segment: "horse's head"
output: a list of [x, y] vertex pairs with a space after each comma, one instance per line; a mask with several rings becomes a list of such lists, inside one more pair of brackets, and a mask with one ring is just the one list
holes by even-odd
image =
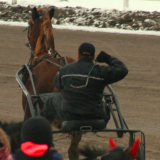
[[51, 20], [54, 14], [54, 8], [50, 9], [49, 11], [43, 8], [37, 9], [35, 6], [32, 10], [32, 18], [29, 20], [28, 25], [29, 23], [28, 37], [31, 48], [35, 53], [41, 52], [43, 50], [47, 50], [48, 52], [49, 48], [53, 53], [55, 47], [54, 44], [53, 30], [52, 29]]
[[110, 147], [110, 149], [109, 150], [103, 149], [102, 150], [92, 147], [92, 148], [87, 146], [87, 147], [84, 148], [80, 150], [81, 155], [85, 156], [85, 159], [82, 160], [114, 160], [112, 159], [117, 160], [133, 160], [137, 157], [139, 146], [139, 139], [136, 140], [136, 141], [130, 149], [128, 148], [121, 147], [117, 147], [117, 146], [113, 140], [111, 138], [109, 141]]

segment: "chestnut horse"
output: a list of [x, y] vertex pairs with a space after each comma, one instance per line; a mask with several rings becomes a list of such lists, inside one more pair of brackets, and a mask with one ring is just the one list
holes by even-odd
[[[48, 12], [46, 9], [37, 9], [34, 7], [32, 11], [32, 18], [29, 22], [28, 33], [29, 45], [32, 53], [30, 58], [29, 65], [30, 66], [33, 77], [33, 82], [34, 80], [35, 87], [37, 94], [48, 93], [59, 91], [53, 84], [53, 81], [56, 74], [59, 70], [61, 65], [62, 66], [64, 65], [68, 62], [69, 63], [76, 61], [72, 58], [68, 57], [62, 57], [58, 54], [59, 58], [56, 57], [57, 53], [55, 49], [53, 33], [53, 29], [51, 24], [51, 20], [54, 14], [54, 9], [50, 9]], [[79, 154], [78, 145], [80, 141], [82, 136], [80, 135], [75, 134], [71, 134], [71, 143], [68, 151], [69, 159], [72, 160], [78, 160], [79, 156]], [[26, 97], [23, 93], [22, 100], [23, 108], [25, 112], [25, 119], [29, 118], [31, 115], [27, 101]], [[25, 83], [25, 85], [28, 91], [32, 96], [33, 94], [33, 89], [31, 83], [30, 77], [28, 77]], [[53, 123], [57, 124], [57, 121], [58, 121], [58, 125], [57, 128], [60, 129], [61, 127], [61, 122], [59, 121], [58, 120], [54, 119]], [[44, 108], [43, 107], [43, 103], [40, 103], [40, 109]]]
[[[56, 58], [57, 51], [56, 53], [55, 49], [54, 40], [52, 27], [51, 22], [51, 20], [54, 14], [54, 8], [49, 11], [45, 9], [38, 9], [38, 10], [34, 7], [32, 11], [32, 18], [29, 22], [28, 33], [29, 44], [31, 51], [32, 52], [30, 57], [29, 64], [28, 64], [31, 70], [37, 94], [45, 93], [49, 93], [60, 90], [56, 89], [53, 83], [54, 77], [61, 67], [67, 63], [70, 63], [76, 61], [72, 58], [68, 57], [64, 57]], [[25, 119], [28, 119], [31, 115], [27, 102], [27, 100], [24, 94], [23, 93], [22, 102], [23, 108], [26, 113], [25, 114]], [[31, 83], [30, 77], [29, 76], [25, 82], [25, 85], [28, 91], [32, 96], [33, 94], [33, 89]], [[40, 104], [40, 108], [42, 109], [43, 105]]]
[[131, 148], [118, 147], [112, 139], [110, 137], [109, 142], [110, 148], [109, 150], [103, 149], [102, 150], [92, 146], [92, 147], [87, 146], [80, 150], [81, 155], [85, 156], [86, 157], [82, 160], [136, 160], [142, 160], [138, 158], [139, 143], [139, 139], [137, 139]]

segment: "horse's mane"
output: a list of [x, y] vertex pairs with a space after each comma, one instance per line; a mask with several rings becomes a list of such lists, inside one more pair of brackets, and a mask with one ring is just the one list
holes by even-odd
[[23, 122], [4, 122], [0, 121], [0, 129], [1, 127], [10, 138], [11, 150], [12, 153], [15, 153], [16, 150], [20, 148], [21, 141], [20, 136], [20, 134]]

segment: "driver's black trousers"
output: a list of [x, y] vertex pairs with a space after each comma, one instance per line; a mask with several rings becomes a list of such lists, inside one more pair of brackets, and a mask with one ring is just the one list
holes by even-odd
[[[105, 103], [103, 104], [104, 110], [104, 111], [101, 115], [99, 114], [90, 114], [82, 113], [78, 114], [76, 113], [72, 113], [72, 107], [69, 102], [66, 101], [61, 94], [61, 92], [57, 93], [56, 93], [51, 97], [45, 98], [44, 103], [44, 107], [41, 112], [41, 115], [45, 117], [51, 122], [55, 119], [58, 119], [62, 121], [71, 120], [87, 120], [100, 119], [104, 119], [106, 123], [107, 124], [110, 118], [110, 112], [106, 104]], [[69, 107], [70, 105], [71, 111], [65, 110], [65, 106]], [[76, 108], [76, 105], [75, 106]]]

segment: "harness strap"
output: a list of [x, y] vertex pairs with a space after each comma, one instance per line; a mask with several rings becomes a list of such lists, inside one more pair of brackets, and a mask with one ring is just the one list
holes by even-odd
[[64, 56], [65, 61], [65, 65], [68, 65], [68, 62], [66, 56]]
[[[61, 68], [62, 67], [65, 65], [69, 64], [68, 63], [66, 56], [63, 57], [59, 55], [59, 53], [55, 50], [57, 54], [58, 55], [60, 60], [60, 64], [63, 64], [61, 65], [60, 65], [56, 63], [49, 60], [47, 59], [50, 58], [55, 58], [57, 57], [52, 55], [48, 55], [44, 57], [43, 57], [37, 61], [34, 65], [30, 65], [30, 68], [31, 70], [38, 64], [42, 61], [45, 60], [55, 65], [56, 66]], [[29, 43], [26, 43], [26, 45], [30, 50], [33, 56], [35, 57], [35, 53], [34, 52], [31, 48]], [[62, 58], [64, 58], [65, 62], [64, 62]]]
[[55, 65], [56, 66], [60, 67], [61, 69], [62, 65], [60, 65], [47, 59], [44, 59], [44, 60], [49, 62]]
[[[38, 64], [42, 61], [44, 60], [49, 62], [54, 65], [61, 68], [63, 67], [63, 65], [60, 65], [48, 59], [49, 58], [56, 58], [52, 55], [48, 55], [44, 57], [43, 57], [37, 61], [34, 65], [30, 65], [30, 68], [31, 70]], [[67, 66], [68, 62], [66, 58], [67, 57], [64, 57], [65, 61], [65, 64], [64, 64], [64, 61], [63, 63], [65, 66], [66, 64]], [[62, 56], [60, 59], [63, 61], [62, 59]]]
[[[60, 56], [56, 50], [56, 53], [59, 57], [60, 64], [63, 66], [68, 65], [68, 62], [66, 56]], [[64, 62], [63, 59], [62, 58], [64, 58]]]
[[51, 48], [50, 43], [46, 34], [47, 32], [46, 30], [45, 33], [47, 44], [47, 50], [49, 55], [51, 55]]
[[62, 58], [64, 57], [61, 57], [59, 58], [60, 64], [64, 66], [65, 64], [65, 63]]
[[57, 55], [60, 59], [61, 57], [61, 55], [55, 50], [57, 49], [53, 49], [53, 50], [55, 54], [55, 58]]
[[30, 65], [30, 69], [32, 70], [36, 65], [40, 63], [40, 62], [49, 58], [55, 58], [51, 55], [46, 55], [48, 56], [45, 56], [40, 59], [37, 60], [39, 61], [35, 61], [37, 62], [33, 65]]
[[28, 47], [34, 57], [35, 57], [35, 53], [31, 48], [30, 43], [29, 43], [24, 44]]

